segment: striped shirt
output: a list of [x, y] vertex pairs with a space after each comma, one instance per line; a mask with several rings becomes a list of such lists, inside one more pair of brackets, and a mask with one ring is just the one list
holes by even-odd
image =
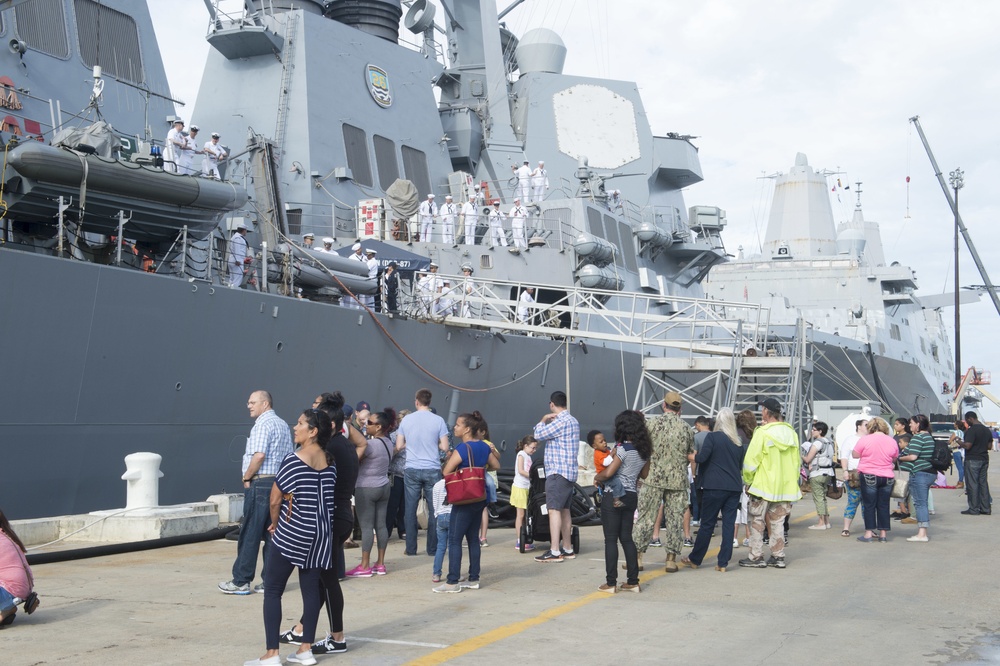
[[451, 511], [452, 505], [447, 503], [446, 483], [444, 479], [439, 479], [432, 488], [432, 500], [435, 516], [450, 515]]
[[543, 462], [547, 476], [558, 474], [572, 482], [576, 482], [578, 469], [577, 457], [580, 444], [580, 429], [578, 421], [567, 410], [563, 410], [549, 423], [540, 422], [535, 426], [533, 435], [540, 442], [545, 442]]
[[333, 561], [332, 522], [335, 501], [334, 494], [337, 478], [336, 467], [330, 466], [316, 471], [294, 454], [289, 454], [282, 462], [275, 480], [276, 485], [283, 494], [292, 494], [292, 500], [283, 499], [280, 511], [277, 528], [272, 541], [273, 545], [295, 566], [306, 569], [315, 568], [330, 569]]
[[272, 410], [268, 410], [257, 417], [248, 439], [245, 453], [242, 462], [242, 471], [244, 479], [252, 457], [256, 453], [264, 453], [264, 459], [257, 473], [261, 475], [275, 475], [285, 457], [294, 450], [289, 426]]
[[623, 488], [626, 492], [637, 492], [637, 479], [646, 463], [640, 456], [631, 442], [625, 442], [615, 447], [615, 455], [621, 460], [621, 464], [616, 472], [615, 477], [621, 480]]
[[907, 447], [900, 452], [901, 456], [916, 454], [918, 456], [917, 460], [900, 462], [900, 468], [902, 471], [913, 472], [921, 471], [925, 472], [936, 473], [931, 464], [930, 460], [933, 455], [935, 446], [932, 436], [926, 432], [920, 432], [912, 437]]

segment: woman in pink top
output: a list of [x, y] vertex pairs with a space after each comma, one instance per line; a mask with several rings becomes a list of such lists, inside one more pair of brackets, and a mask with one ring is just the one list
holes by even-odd
[[890, 429], [886, 421], [877, 417], [870, 420], [868, 424], [868, 434], [860, 438], [853, 450], [852, 457], [859, 459], [858, 468], [861, 486], [862, 509], [865, 526], [865, 535], [857, 537], [859, 542], [873, 542], [873, 533], [878, 530], [878, 542], [887, 542], [887, 532], [891, 529], [889, 505], [891, 492], [895, 481], [894, 474], [894, 462], [899, 454], [899, 448], [894, 438], [889, 435]]
[[37, 596], [32, 592], [33, 578], [30, 567], [25, 559], [25, 547], [12, 528], [4, 513], [0, 510], [0, 627], [12, 623], [19, 603], [23, 603], [27, 614], [32, 613], [38, 604]]

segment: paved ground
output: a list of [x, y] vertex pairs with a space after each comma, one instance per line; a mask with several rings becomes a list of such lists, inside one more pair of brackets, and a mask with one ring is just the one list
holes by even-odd
[[[452, 595], [431, 594], [431, 557], [405, 557], [399, 540], [390, 541], [387, 576], [344, 582], [349, 653], [320, 657], [320, 663], [402, 664], [537, 662], [576, 663], [794, 664], [874, 661], [883, 664], [1000, 663], [1000, 601], [992, 570], [1000, 540], [996, 517], [969, 517], [958, 514], [965, 507], [961, 490], [933, 490], [937, 513], [932, 519], [930, 544], [906, 543], [916, 527], [895, 523], [888, 544], [858, 544], [860, 514], [849, 539], [838, 535], [843, 500], [833, 503], [834, 529], [821, 532], [804, 529], [815, 520], [811, 500], [795, 507], [787, 570], [731, 568], [727, 573], [716, 573], [711, 557], [704, 568], [664, 575], [662, 549], [649, 550], [642, 594], [606, 595], [595, 590], [603, 581], [603, 542], [599, 526], [583, 529], [581, 555], [574, 561], [544, 566], [513, 550], [513, 530], [493, 530], [483, 556], [483, 589]], [[223, 541], [39, 566], [34, 569], [42, 604], [37, 612], [0, 631], [0, 664], [186, 664], [197, 663], [240, 664], [263, 653], [262, 595], [227, 596], [216, 591], [217, 582], [228, 579], [236, 542]], [[285, 596], [285, 625], [291, 625], [301, 607], [296, 583]], [[358, 550], [348, 551], [349, 567], [356, 561]], [[993, 488], [1000, 488], [1000, 471], [994, 471]]]

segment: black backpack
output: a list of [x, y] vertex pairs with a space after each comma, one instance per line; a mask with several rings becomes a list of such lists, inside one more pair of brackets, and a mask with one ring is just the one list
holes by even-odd
[[939, 440], [935, 440], [932, 454], [930, 458], [930, 463], [933, 469], [939, 472], [946, 472], [951, 466], [953, 461], [952, 452], [947, 441]]

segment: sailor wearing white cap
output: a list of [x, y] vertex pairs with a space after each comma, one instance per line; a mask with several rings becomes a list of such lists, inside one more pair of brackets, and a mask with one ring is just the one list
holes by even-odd
[[491, 239], [491, 247], [494, 248], [499, 244], [507, 248], [508, 244], [503, 227], [503, 223], [504, 215], [500, 209], [500, 199], [494, 199], [492, 207], [488, 214], [490, 235]]
[[547, 176], [547, 172], [544, 167], [545, 162], [540, 160], [537, 167], [532, 171], [531, 178], [531, 183], [533, 191], [533, 197], [532, 201], [535, 203], [541, 202], [544, 198], [545, 190], [549, 189], [549, 182]]
[[[371, 281], [375, 282], [378, 275], [379, 263], [376, 257], [377, 251], [371, 248], [364, 249], [364, 251], [367, 258], [366, 262], [369, 271], [368, 276]], [[374, 308], [375, 303], [374, 294], [360, 296], [363, 304], [370, 308]]]
[[221, 174], [219, 168], [219, 163], [228, 157], [228, 153], [219, 143], [220, 136], [218, 132], [213, 132], [209, 141], [204, 144], [203, 151], [204, 155], [202, 167], [202, 174], [206, 177], [211, 177], [217, 180], [221, 180]]
[[458, 208], [453, 202], [453, 197], [450, 195], [446, 195], [444, 204], [441, 208], [441, 215], [443, 231], [443, 243], [454, 245], [455, 241], [455, 223], [458, 212]]
[[474, 185], [475, 204], [481, 207], [486, 205], [486, 201], [485, 194], [482, 190], [482, 186], [478, 183]]
[[517, 177], [517, 182], [516, 195], [526, 202], [530, 197], [531, 189], [530, 191], [532, 172], [528, 160], [524, 160], [520, 167], [511, 167]]
[[476, 286], [472, 278], [473, 268], [470, 264], [463, 264], [461, 267], [464, 277], [460, 290], [460, 294], [462, 299], [462, 317], [471, 319], [472, 315], [470, 300], [475, 290]]
[[509, 216], [511, 224], [514, 248], [527, 248], [525, 233], [525, 219], [527, 215], [527, 211], [521, 204], [521, 198], [515, 198], [514, 205], [510, 211]]
[[435, 313], [440, 316], [454, 316], [456, 313], [455, 292], [448, 280], [444, 280], [441, 286], [435, 309]]
[[333, 252], [332, 247], [334, 239], [330, 237], [325, 237], [322, 239], [323, 247], [316, 250], [318, 252], [329, 253]]
[[475, 245], [476, 231], [478, 222], [479, 210], [477, 202], [477, 195], [474, 193], [469, 195], [469, 200], [462, 207], [461, 215], [462, 213], [464, 242], [467, 245]]
[[236, 229], [229, 241], [228, 254], [228, 287], [237, 288], [242, 285], [247, 267], [251, 260], [247, 241], [245, 237], [248, 231], [246, 224], [241, 221], [236, 224]]
[[197, 125], [191, 125], [188, 136], [184, 136], [184, 144], [178, 156], [178, 173], [193, 175], [195, 172], [192, 166], [195, 154], [202, 154], [203, 151], [198, 147], [197, 136], [199, 129]]
[[419, 240], [425, 242], [431, 242], [433, 221], [438, 213], [438, 208], [434, 202], [435, 194], [429, 193], [425, 201], [421, 202], [419, 209], [420, 227]]
[[306, 249], [311, 249], [315, 240], [315, 236], [311, 231], [303, 235], [303, 244]]
[[423, 276], [418, 282], [418, 290], [425, 315], [432, 313], [432, 306], [440, 288], [440, 281], [437, 275], [438, 264], [432, 261], [429, 265], [428, 273]]
[[350, 259], [361, 262], [365, 262], [366, 261], [362, 251], [362, 246], [360, 242], [356, 242], [351, 248], [353, 253], [349, 257]]
[[175, 118], [168, 133], [166, 138], [163, 157], [165, 162], [164, 167], [164, 171], [176, 172], [178, 161], [186, 144], [186, 138], [183, 133], [184, 123], [180, 118]]

